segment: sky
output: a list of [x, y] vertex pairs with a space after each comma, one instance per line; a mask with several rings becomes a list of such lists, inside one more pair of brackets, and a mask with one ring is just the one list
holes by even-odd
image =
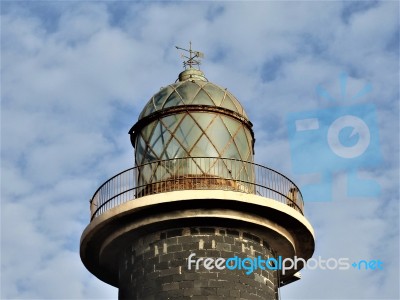
[[[79, 241], [82, 232], [89, 222], [89, 200], [100, 184], [117, 173], [133, 166], [133, 152], [128, 133], [147, 101], [162, 87], [174, 82], [182, 68], [181, 52], [174, 46], [187, 47], [190, 40], [194, 48], [205, 53], [201, 67], [210, 81], [228, 89], [241, 101], [254, 127], [256, 140], [254, 161], [283, 173], [295, 181], [303, 191], [305, 202], [305, 215], [314, 228], [316, 237], [315, 258], [348, 258], [350, 262], [362, 260], [380, 260], [384, 270], [304, 270], [302, 279], [280, 289], [281, 299], [399, 299], [399, 1], [220, 2], [64, 1], [1, 1], [1, 299], [117, 299], [117, 290], [100, 281], [85, 269], [79, 257]], [[354, 152], [352, 157], [344, 158], [339, 149]], [[348, 125], [341, 117], [351, 115]], [[295, 123], [305, 119], [310, 123]]]

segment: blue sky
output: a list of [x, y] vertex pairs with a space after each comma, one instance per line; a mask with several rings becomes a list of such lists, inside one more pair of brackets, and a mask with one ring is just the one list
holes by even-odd
[[[133, 165], [133, 153], [128, 133], [148, 99], [162, 87], [174, 82], [183, 66], [175, 45], [185, 47], [191, 39], [195, 48], [206, 53], [202, 68], [210, 81], [227, 88], [241, 101], [254, 125], [256, 140], [255, 161], [284, 173], [301, 186], [320, 184], [325, 177], [329, 195], [316, 198], [309, 194], [306, 198], [306, 215], [316, 231], [316, 256], [353, 259], [378, 259], [384, 262], [384, 271], [303, 271], [301, 280], [281, 289], [282, 299], [399, 299], [399, 261], [399, 3], [395, 1], [220, 2], [165, 2], [1, 1], [1, 299], [84, 299], [117, 298], [117, 291], [92, 276], [81, 263], [78, 252], [80, 235], [89, 221], [89, 199], [100, 184], [115, 174]], [[344, 166], [335, 171], [321, 167], [320, 173], [294, 172], [298, 157], [291, 152], [290, 115], [311, 111], [325, 123], [336, 106], [345, 113], [349, 105], [373, 105], [375, 116], [365, 115], [362, 107], [360, 117], [372, 118], [378, 136], [371, 153], [374, 164], [360, 163], [357, 168]], [[356, 172], [358, 177], [379, 184], [380, 193], [352, 196], [349, 192], [357, 190], [357, 181], [349, 180], [350, 171]], [[323, 167], [331, 156], [315, 151], [326, 138], [322, 136], [294, 150], [306, 152], [311, 146], [316, 154], [315, 164]], [[369, 83], [372, 91], [355, 100], [350, 98]], [[316, 91], [322, 86], [335, 101], [331, 101]], [[341, 85], [341, 74], [346, 74], [346, 96]]]

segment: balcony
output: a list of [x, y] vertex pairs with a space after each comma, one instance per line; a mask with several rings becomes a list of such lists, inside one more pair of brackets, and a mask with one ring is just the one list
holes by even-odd
[[304, 205], [301, 193], [298, 188], [290, 179], [278, 172], [264, 166], [245, 161], [227, 158], [201, 157], [185, 157], [151, 162], [128, 169], [114, 176], [101, 185], [90, 200], [91, 221], [95, 218], [108, 210], [128, 201], [133, 201], [138, 198], [154, 194], [185, 190], [225, 190], [257, 195], [283, 203], [303, 214]]

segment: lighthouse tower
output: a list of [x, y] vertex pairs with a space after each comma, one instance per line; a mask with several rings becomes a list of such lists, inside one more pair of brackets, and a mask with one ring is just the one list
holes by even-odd
[[309, 259], [314, 251], [314, 237], [313, 228], [304, 216], [303, 198], [300, 191], [292, 181], [277, 171], [254, 163], [254, 134], [250, 120], [240, 102], [227, 90], [209, 81], [197, 67], [202, 54], [189, 48], [184, 64], [185, 70], [179, 74], [177, 81], [159, 90], [145, 105], [137, 121], [129, 131], [131, 142], [134, 148], [135, 165], [109, 179], [98, 188], [90, 202], [91, 221], [82, 234], [80, 245], [81, 259], [88, 270], [101, 280], [119, 289], [119, 299], [279, 299], [279, 288], [299, 278], [299, 270], [304, 266], [301, 262], [287, 270], [282, 270], [281, 262], [286, 258]]

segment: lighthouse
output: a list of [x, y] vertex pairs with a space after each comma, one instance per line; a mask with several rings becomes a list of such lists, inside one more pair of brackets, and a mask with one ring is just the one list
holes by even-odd
[[[90, 202], [90, 220], [81, 237], [80, 246], [81, 259], [86, 268], [99, 279], [119, 289], [119, 299], [279, 299], [279, 288], [300, 278], [298, 273], [304, 266], [304, 262], [313, 255], [315, 244], [313, 227], [304, 216], [304, 205], [301, 192], [293, 181], [278, 171], [254, 162], [255, 133], [243, 106], [230, 91], [211, 82], [199, 68], [202, 52], [194, 51], [191, 47], [185, 50], [184, 70], [178, 76], [175, 82], [163, 87], [148, 100], [137, 120], [128, 132], [134, 151], [134, 165], [110, 178], [97, 189]], [[289, 268], [282, 268], [282, 262], [290, 259], [300, 261]], [[281, 156], [270, 159], [280, 160]]]

